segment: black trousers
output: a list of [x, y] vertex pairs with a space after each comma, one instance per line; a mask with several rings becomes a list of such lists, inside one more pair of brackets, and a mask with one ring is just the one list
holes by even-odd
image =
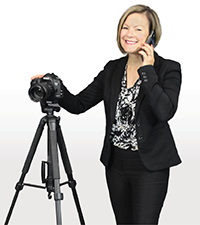
[[111, 201], [117, 224], [146, 224], [151, 225], [158, 224], [159, 216], [167, 193], [169, 174], [169, 169], [153, 172], [146, 169], [143, 164], [140, 158], [138, 151], [124, 150], [114, 147], [110, 166], [106, 170], [106, 177]]

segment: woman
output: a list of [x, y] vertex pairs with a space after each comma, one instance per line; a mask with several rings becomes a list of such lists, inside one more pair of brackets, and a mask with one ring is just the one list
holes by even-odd
[[111, 201], [117, 224], [158, 224], [159, 215], [167, 192], [169, 173], [169, 168], [181, 163], [168, 123], [175, 113], [177, 108], [181, 82], [181, 71], [179, 63], [169, 60], [164, 59], [154, 52], [154, 46], [146, 43], [148, 37], [153, 31], [155, 35], [153, 42], [157, 45], [161, 36], [161, 28], [158, 16], [153, 10], [146, 6], [142, 5], [137, 5], [129, 8], [121, 17], [118, 27], [117, 40], [119, 48], [126, 56], [116, 60], [110, 61], [99, 74], [92, 83], [77, 95], [72, 95], [64, 86], [64, 98], [59, 101], [60, 106], [72, 113], [76, 114], [83, 113], [103, 100], [104, 101], [106, 117], [106, 133], [101, 158], [102, 163], [105, 165], [107, 182]]

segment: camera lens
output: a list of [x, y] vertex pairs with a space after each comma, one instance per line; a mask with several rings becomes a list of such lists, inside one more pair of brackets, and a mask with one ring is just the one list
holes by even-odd
[[40, 87], [36, 87], [34, 91], [33, 89], [34, 95], [34, 97], [37, 98], [41, 98], [41, 100], [44, 96], [44, 92], [42, 88]]
[[31, 99], [32, 100], [36, 102], [38, 102], [42, 100], [43, 98], [44, 100], [45, 95], [45, 91], [42, 86], [38, 85], [36, 85], [29, 89], [29, 95]]

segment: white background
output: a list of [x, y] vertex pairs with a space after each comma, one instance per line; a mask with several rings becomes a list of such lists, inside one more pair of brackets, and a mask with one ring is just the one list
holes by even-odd
[[[198, 68], [199, 60], [199, 2], [194, 0], [188, 1], [163, 1], [153, 0], [135, 1], [131, 0], [121, 1], [111, 0], [107, 1], [77, 0], [71, 1], [57, 0], [11, 1], [0, 1], [0, 85], [1, 115], [0, 138], [0, 173], [1, 177], [0, 192], [1, 196], [0, 205], [1, 209], [0, 218], [0, 224], [3, 224], [14, 193], [14, 188], [21, 174], [21, 170], [39, 121], [44, 115], [41, 111], [39, 103], [32, 102], [28, 96], [28, 90], [30, 86], [30, 77], [37, 74], [44, 74], [51, 71], [57, 74], [72, 93], [76, 94], [88, 85], [108, 61], [122, 56], [116, 44], [116, 34], [118, 21], [124, 11], [133, 4], [147, 4], [157, 12], [160, 18], [163, 30], [163, 35], [156, 50], [161, 56], [181, 62], [183, 79], [178, 111], [170, 123], [183, 163], [179, 167], [172, 168], [168, 195], [161, 215], [160, 224], [200, 224], [199, 212], [200, 190], [199, 174], [200, 166], [199, 142], [200, 138], [199, 102], [200, 94], [199, 88], [200, 76]], [[103, 104], [101, 103], [81, 116], [72, 115], [63, 110], [56, 115], [61, 116], [61, 124], [73, 170], [74, 177], [78, 183], [77, 189], [85, 218], [87, 224], [115, 224], [107, 190], [104, 174], [104, 168], [99, 161], [104, 133], [105, 124]], [[11, 219], [10, 224], [55, 224], [54, 200], [48, 201], [46, 191], [26, 187], [21, 191]], [[40, 184], [40, 164], [42, 160], [46, 160], [46, 128], [30, 169], [25, 181]], [[65, 198], [62, 203], [63, 224], [79, 224], [79, 222], [70, 189], [66, 186], [61, 188]], [[60, 163], [62, 181], [67, 178]]]

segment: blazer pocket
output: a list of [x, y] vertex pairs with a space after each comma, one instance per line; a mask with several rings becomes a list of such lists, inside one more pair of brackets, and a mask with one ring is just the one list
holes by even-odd
[[149, 138], [147, 142], [147, 146], [151, 149], [154, 149], [158, 151], [163, 150], [161, 151], [167, 150], [176, 148], [175, 145], [175, 144], [170, 128], [168, 124], [163, 125], [159, 124], [159, 125], [154, 127], [154, 128], [149, 136]]

